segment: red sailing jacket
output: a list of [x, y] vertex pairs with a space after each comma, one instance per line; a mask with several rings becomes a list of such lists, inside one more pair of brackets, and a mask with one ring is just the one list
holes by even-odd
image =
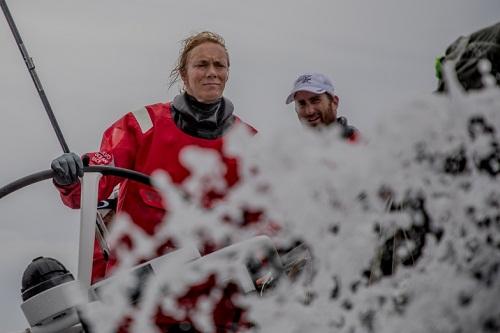
[[[223, 154], [224, 136], [213, 140], [194, 137], [187, 134], [177, 127], [172, 118], [170, 103], [164, 104], [160, 103], [148, 106], [138, 111], [129, 113], [115, 123], [104, 132], [99, 153], [89, 154], [91, 165], [108, 165], [135, 170], [149, 175], [158, 168], [167, 172], [175, 184], [180, 184], [190, 175], [190, 171], [182, 164], [179, 158], [179, 154], [184, 147], [194, 146], [208, 149], [218, 152], [226, 168], [224, 176], [226, 183], [226, 190], [235, 184], [238, 180], [237, 159]], [[127, 212], [134, 222], [148, 234], [152, 235], [168, 210], [168, 203], [163, 202], [158, 193], [144, 185], [113, 176], [105, 176], [100, 179], [99, 190], [99, 200], [106, 199], [111, 193], [116, 185], [120, 183], [117, 210]], [[114, 260], [106, 261], [96, 241], [94, 248], [94, 258], [92, 274], [92, 284], [109, 275], [110, 269], [116, 264]], [[58, 186], [64, 204], [72, 208], [80, 208], [81, 189], [80, 183], [68, 186]], [[224, 194], [208, 189], [202, 203], [207, 207], [211, 206], [215, 199], [222, 198]], [[255, 133], [256, 129], [236, 118], [235, 124], [242, 123]], [[159, 251], [165, 252], [168, 248]]]

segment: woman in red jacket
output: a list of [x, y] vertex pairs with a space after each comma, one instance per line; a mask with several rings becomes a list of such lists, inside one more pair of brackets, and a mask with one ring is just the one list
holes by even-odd
[[[233, 112], [233, 103], [223, 95], [229, 72], [229, 56], [222, 37], [212, 32], [201, 32], [184, 40], [184, 45], [176, 65], [170, 76], [172, 84], [180, 78], [184, 86], [184, 92], [176, 96], [172, 102], [148, 105], [139, 110], [127, 114], [112, 125], [104, 132], [99, 152], [87, 154], [91, 165], [108, 165], [130, 169], [149, 174], [158, 169], [166, 171], [174, 183], [181, 185], [190, 175], [190, 170], [183, 165], [179, 157], [181, 151], [186, 147], [195, 146], [217, 152], [224, 167], [225, 190], [206, 188], [201, 204], [209, 208], [216, 200], [223, 197], [225, 191], [238, 181], [237, 162], [235, 158], [226, 155], [223, 150], [225, 137], [237, 123], [242, 123], [255, 133], [255, 129], [241, 121]], [[168, 211], [168, 202], [164, 202], [156, 192], [146, 186], [111, 176], [104, 176], [100, 182], [99, 199], [106, 199], [119, 183], [119, 189], [117, 210], [128, 213], [134, 222], [147, 233], [152, 235]], [[81, 158], [74, 153], [67, 153], [53, 160], [51, 167], [55, 172], [54, 182], [61, 194], [63, 202], [71, 208], [80, 208], [80, 184], [79, 179], [83, 174], [83, 164]], [[92, 278], [93, 283], [109, 275], [111, 267], [115, 265], [114, 260], [106, 260], [99, 247], [95, 245]], [[160, 255], [169, 250], [169, 246], [165, 246], [156, 253]]]

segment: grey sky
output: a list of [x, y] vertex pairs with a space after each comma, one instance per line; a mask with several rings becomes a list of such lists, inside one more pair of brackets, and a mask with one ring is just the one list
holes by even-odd
[[[310, 1], [278, 0], [273, 1], [199, 0], [194, 1], [136, 0], [39, 1], [11, 0], [9, 6], [30, 54], [34, 58], [39, 75], [70, 148], [78, 153], [97, 150], [102, 131], [123, 114], [147, 104], [168, 100], [175, 95], [177, 87], [168, 91], [168, 74], [176, 59], [181, 40], [190, 33], [205, 30], [213, 30], [225, 36], [231, 59], [230, 79], [225, 93], [235, 104], [237, 114], [263, 132], [282, 122], [292, 130], [299, 130], [292, 106], [284, 106], [284, 100], [295, 77], [305, 71], [322, 71], [333, 79], [340, 97], [340, 112], [364, 133], [369, 133], [378, 117], [388, 109], [413, 97], [428, 94], [435, 88], [433, 61], [457, 37], [498, 21], [500, 12], [500, 2], [496, 0], [381, 0], [374, 2], [354, 0], [326, 0]], [[64, 208], [50, 182], [44, 182], [18, 192], [0, 201], [2, 215], [0, 263], [0, 331], [10, 331], [27, 326], [19, 308], [21, 273], [32, 258], [41, 255], [57, 257], [71, 270], [76, 271], [78, 212]], [[0, 186], [28, 174], [49, 168], [51, 159], [62, 153], [6, 22], [3, 17], [0, 21], [0, 108], [3, 119], [0, 123], [1, 157]]]

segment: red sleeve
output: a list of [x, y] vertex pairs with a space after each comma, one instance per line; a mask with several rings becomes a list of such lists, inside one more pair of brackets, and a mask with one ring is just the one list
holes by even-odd
[[351, 143], [357, 143], [361, 141], [361, 136], [358, 130], [354, 130], [356, 131], [353, 131], [352, 135], [347, 138], [348, 142]]
[[258, 132], [258, 130], [251, 125], [242, 120], [237, 116], [235, 116], [235, 123], [238, 124], [242, 124], [250, 131], [251, 135], [256, 135]]
[[[137, 121], [132, 113], [129, 113], [117, 121], [105, 131], [103, 135], [99, 152], [85, 154], [89, 157], [89, 165], [106, 165], [119, 167], [123, 168], [134, 169], [136, 153], [142, 138], [142, 132]], [[60, 193], [62, 201], [65, 205], [76, 209], [80, 208], [81, 192], [81, 186], [79, 182], [68, 186], [62, 186], [55, 184]], [[124, 179], [113, 176], [105, 176], [101, 178], [99, 186], [99, 200], [107, 198], [111, 193], [116, 185]]]

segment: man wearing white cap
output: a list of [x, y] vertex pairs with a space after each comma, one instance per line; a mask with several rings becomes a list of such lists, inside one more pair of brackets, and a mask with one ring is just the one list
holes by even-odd
[[319, 73], [308, 73], [299, 76], [295, 81], [292, 90], [286, 100], [286, 104], [295, 101], [295, 108], [298, 117], [301, 122], [306, 125], [315, 128], [322, 128], [334, 124], [341, 125], [343, 137], [351, 141], [357, 141], [360, 133], [353, 127], [348, 125], [346, 117], [341, 117], [337, 118], [337, 110], [339, 103], [339, 98], [334, 92], [334, 87], [330, 79], [324, 75]]

